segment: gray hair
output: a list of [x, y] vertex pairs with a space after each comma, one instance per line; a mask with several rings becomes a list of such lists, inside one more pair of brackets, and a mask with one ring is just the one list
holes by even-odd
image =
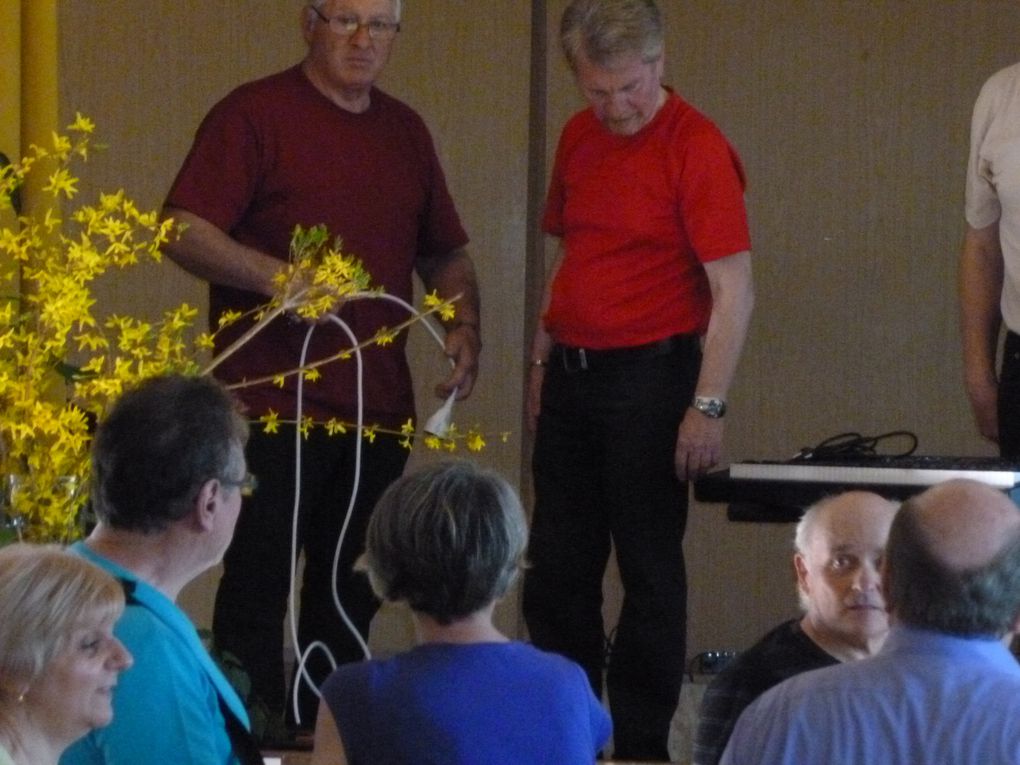
[[[838, 495], [829, 495], [814, 503], [805, 510], [797, 524], [794, 536], [794, 548], [797, 553], [806, 558], [808, 554], [808, 548], [814, 533], [821, 510]], [[807, 612], [811, 607], [811, 601], [809, 597], [800, 585], [798, 580], [797, 592], [799, 605], [802, 611]]]
[[898, 620], [910, 626], [961, 636], [1000, 636], [1009, 631], [1020, 612], [1020, 531], [1004, 544], [998, 554], [985, 565], [967, 570], [955, 570], [938, 560], [926, 544], [917, 520], [913, 502], [908, 500], [893, 522], [887, 547], [885, 583], [887, 602]]
[[829, 503], [839, 498], [838, 494], [826, 496], [809, 506], [803, 513], [796, 526], [794, 537], [794, 550], [805, 556], [806, 554], [821, 512]]
[[815, 527], [820, 506], [829, 498], [826, 498], [809, 506], [804, 512], [796, 525], [793, 544], [795, 551], [802, 554], [806, 554], [807, 546]]
[[232, 480], [236, 475], [248, 435], [248, 424], [240, 414], [238, 403], [219, 381], [204, 376], [166, 375], [146, 379], [122, 395], [99, 425], [92, 443], [92, 500], [94, 511], [103, 522], [114, 528], [143, 533], [160, 531], [187, 515], [201, 486], [210, 479]]
[[662, 19], [654, 0], [573, 0], [563, 13], [560, 29], [560, 42], [569, 64], [574, 69], [581, 53], [595, 65], [606, 66], [623, 56], [638, 55], [646, 64], [656, 61], [663, 55], [664, 35]]
[[375, 594], [390, 601], [406, 601], [413, 610], [428, 615], [443, 625], [472, 614], [506, 594], [523, 565], [527, 531], [523, 510], [515, 491], [495, 472], [484, 470], [467, 461], [445, 461], [404, 476], [389, 487], [377, 503], [366, 533], [366, 550], [357, 567], [367, 572]]
[[[398, 23], [401, 19], [402, 5], [402, 0], [391, 0], [394, 7], [395, 19]], [[321, 9], [329, 0], [313, 0], [312, 5], [316, 8]]]
[[87, 625], [113, 623], [123, 611], [125, 601], [124, 590], [114, 577], [86, 560], [55, 545], [13, 544], [0, 548], [0, 729], [6, 730], [10, 726], [9, 711], [22, 692], [42, 674], [53, 659], [69, 647], [75, 630]]

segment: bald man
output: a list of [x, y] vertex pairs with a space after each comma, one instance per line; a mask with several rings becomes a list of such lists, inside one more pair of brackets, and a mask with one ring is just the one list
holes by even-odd
[[722, 759], [724, 765], [818, 763], [1001, 765], [1020, 763], [1020, 668], [1004, 642], [1020, 625], [1020, 511], [1004, 494], [980, 483], [959, 480], [938, 485], [904, 503], [892, 525], [883, 566], [883, 586], [892, 626], [884, 646], [875, 657], [800, 675], [768, 691], [741, 714]]
[[711, 683], [702, 700], [694, 749], [695, 765], [717, 765], [741, 711], [768, 689], [793, 676], [812, 670], [870, 656], [880, 648], [888, 631], [888, 621], [881, 589], [879, 572], [891, 523], [899, 505], [870, 492], [853, 491], [820, 500], [805, 511], [795, 532], [793, 561], [803, 616], [778, 625], [726, 667]]

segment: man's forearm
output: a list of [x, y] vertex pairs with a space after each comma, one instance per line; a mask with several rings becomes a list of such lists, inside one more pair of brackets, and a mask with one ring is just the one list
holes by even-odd
[[998, 225], [982, 229], [967, 228], [959, 264], [959, 292], [962, 348], [967, 386], [986, 384], [995, 378], [995, 358], [1001, 318], [999, 304], [1003, 281], [1003, 263], [998, 238]]
[[448, 330], [463, 325], [470, 325], [480, 330], [480, 301], [477, 280], [472, 262], [465, 249], [461, 248], [439, 257], [426, 259], [419, 262], [417, 269], [427, 291], [435, 290], [441, 298], [450, 299], [459, 296], [455, 304], [455, 316], [447, 325]]
[[284, 265], [280, 260], [257, 250], [243, 245], [204, 219], [184, 210], [176, 208], [168, 208], [163, 211], [163, 218], [172, 218], [184, 227], [179, 237], [168, 243], [164, 248], [167, 255], [188, 272], [206, 281], [269, 296], [274, 292], [272, 278]]
[[725, 399], [734, 378], [748, 330], [754, 302], [753, 286], [751, 272], [750, 254], [745, 251], [706, 265], [713, 296], [713, 307], [704, 343], [702, 364], [697, 384], [696, 391], [699, 395]]

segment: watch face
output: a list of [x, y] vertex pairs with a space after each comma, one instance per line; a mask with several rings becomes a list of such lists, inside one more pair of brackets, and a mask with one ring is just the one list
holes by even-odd
[[725, 402], [719, 399], [705, 398], [696, 398], [694, 402], [694, 407], [699, 411], [711, 418], [719, 418], [723, 416], [725, 412]]

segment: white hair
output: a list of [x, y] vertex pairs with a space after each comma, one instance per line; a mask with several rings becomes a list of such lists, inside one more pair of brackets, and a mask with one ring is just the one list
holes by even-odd
[[808, 507], [804, 512], [796, 527], [794, 538], [794, 547], [795, 551], [803, 555], [807, 555], [807, 550], [821, 509], [836, 497], [831, 496], [827, 496]]
[[[402, 0], [390, 0], [393, 4], [395, 17], [395, 21], [399, 22], [401, 20], [402, 4]], [[314, 0], [312, 4], [315, 8], [321, 9], [329, 0]]]

